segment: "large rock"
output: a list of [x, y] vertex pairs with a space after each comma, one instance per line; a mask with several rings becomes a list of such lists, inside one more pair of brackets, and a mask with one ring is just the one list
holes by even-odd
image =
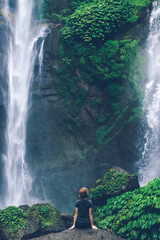
[[123, 239], [119, 237], [109, 231], [101, 230], [100, 229], [96, 230], [87, 229], [85, 230], [75, 229], [73, 230], [66, 230], [60, 233], [52, 234], [51, 234], [37, 238], [33, 238], [32, 240], [121, 240]]
[[28, 216], [27, 221], [27, 225], [26, 229], [24, 233], [25, 237], [22, 238], [27, 239], [27, 237], [35, 236], [39, 236], [45, 234], [53, 232], [59, 232], [65, 229], [65, 226], [63, 222], [60, 214], [57, 210], [53, 208], [48, 204], [36, 204], [26, 210], [26, 212]]
[[57, 210], [53, 208], [48, 204], [36, 204], [31, 207], [27, 206], [20, 206], [19, 208], [15, 207], [9, 207], [5, 209], [0, 211], [0, 240], [13, 240], [28, 239], [32, 237], [35, 237], [54, 232], [59, 232], [65, 229], [65, 227], [60, 214]]
[[112, 197], [118, 196], [126, 192], [135, 190], [136, 189], [140, 187], [138, 181], [138, 177], [134, 174], [132, 174], [119, 167], [116, 166], [112, 168], [104, 175], [105, 176], [101, 179], [97, 180], [96, 184], [90, 189], [89, 194], [90, 192], [90, 197], [95, 205], [104, 205], [106, 202], [106, 200]]

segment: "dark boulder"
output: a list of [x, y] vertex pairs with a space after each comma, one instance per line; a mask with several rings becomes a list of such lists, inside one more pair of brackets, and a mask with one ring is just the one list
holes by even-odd
[[65, 226], [63, 222], [60, 214], [57, 210], [53, 208], [48, 204], [37, 204], [27, 209], [27, 216], [28, 214], [27, 223], [27, 227], [25, 233], [24, 232], [25, 236], [21, 239], [27, 239], [32, 237], [39, 236], [49, 233], [54, 232], [59, 232], [65, 229]]
[[70, 240], [121, 240], [123, 239], [119, 237], [109, 231], [103, 230], [98, 229], [98, 230], [87, 229], [85, 230], [79, 229], [76, 229], [72, 230], [66, 230], [62, 232], [58, 233], [55, 233], [44, 236], [37, 238], [31, 239], [34, 240]]
[[132, 174], [119, 167], [116, 166], [112, 168], [104, 175], [105, 176], [101, 179], [97, 180], [96, 184], [90, 189], [89, 194], [90, 192], [90, 197], [95, 205], [104, 205], [106, 202], [106, 200], [112, 197], [118, 196], [126, 192], [135, 190], [136, 189], [140, 187], [138, 181], [138, 177], [134, 174]]
[[23, 240], [32, 238], [55, 232], [59, 232], [64, 230], [65, 226], [63, 222], [60, 214], [57, 210], [53, 208], [48, 204], [37, 204], [30, 207], [26, 205], [18, 207], [20, 208], [14, 207], [9, 207], [5, 209], [0, 211], [0, 240], [19, 240], [23, 239]]

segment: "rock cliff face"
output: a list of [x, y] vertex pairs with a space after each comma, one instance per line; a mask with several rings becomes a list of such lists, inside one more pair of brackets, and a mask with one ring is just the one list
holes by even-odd
[[[66, 129], [63, 124], [65, 121], [65, 126], [69, 125], [69, 115], [66, 109], [64, 99], [59, 96], [56, 89], [57, 82], [59, 81], [57, 74], [57, 69], [59, 66], [59, 51], [61, 26], [58, 24], [51, 24], [50, 27], [51, 30], [46, 39], [44, 47], [44, 62], [43, 75], [40, 81], [34, 81], [32, 89], [33, 99], [32, 106], [29, 113], [27, 139], [27, 158], [32, 169], [35, 180], [34, 192], [43, 200], [47, 199], [62, 212], [72, 212], [74, 206], [73, 203], [76, 197], [78, 189], [84, 185], [90, 188], [95, 180], [103, 176], [106, 171], [114, 165], [118, 165], [123, 168], [129, 171], [136, 171], [133, 166], [138, 158], [135, 144], [138, 132], [138, 121], [135, 120], [124, 128], [122, 132], [106, 145], [96, 149], [95, 136], [95, 130], [97, 122], [97, 117], [99, 111], [85, 104], [81, 111], [80, 116], [83, 123], [79, 129], [74, 125], [70, 128]], [[148, 32], [148, 23], [149, 17], [146, 9], [143, 13], [137, 26], [128, 31], [128, 37], [144, 40]], [[103, 91], [99, 91], [96, 87], [87, 85], [88, 90], [91, 98], [98, 97], [100, 98], [105, 97]], [[128, 87], [127, 95], [131, 97], [134, 93]], [[117, 38], [123, 38], [123, 34]], [[58, 2], [56, 6], [60, 6]], [[83, 84], [83, 80], [80, 84]]]

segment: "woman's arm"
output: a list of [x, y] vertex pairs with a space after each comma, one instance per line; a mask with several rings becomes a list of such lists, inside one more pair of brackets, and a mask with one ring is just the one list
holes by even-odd
[[93, 220], [92, 208], [89, 208], [89, 216], [91, 224], [92, 229], [97, 229], [97, 227], [95, 225], [94, 227]]
[[70, 229], [74, 229], [75, 227], [76, 222], [78, 215], [78, 208], [75, 208], [74, 220], [73, 223], [72, 227], [68, 228]]

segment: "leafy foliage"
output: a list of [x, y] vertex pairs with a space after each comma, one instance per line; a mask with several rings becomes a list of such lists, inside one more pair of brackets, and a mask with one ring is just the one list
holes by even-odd
[[140, 9], [149, 5], [149, 0], [144, 0], [140, 2], [139, 0], [135, 1], [127, 0], [111, 0], [93, 1], [89, 1], [85, 0], [87, 1], [82, 1], [82, 6], [79, 1], [72, 1], [72, 5], [76, 5], [77, 7], [74, 13], [67, 18], [66, 24], [62, 32], [63, 37], [66, 42], [71, 44], [71, 43], [79, 41], [84, 41], [84, 42], [96, 45], [101, 43], [103, 41], [109, 36], [119, 32], [120, 30], [128, 25], [135, 23], [138, 19], [137, 15]]
[[134, 239], [142, 240], [146, 239], [149, 240], [153, 240], [160, 239], [160, 196], [160, 177], [159, 179], [155, 179], [146, 186], [132, 192], [125, 193], [120, 196], [107, 200], [106, 204], [103, 208], [97, 208], [99, 224], [99, 227], [105, 229], [110, 228], [117, 234], [129, 240], [136, 240]]
[[64, 22], [66, 20], [66, 16], [67, 17], [71, 14], [71, 10], [69, 9], [64, 9], [62, 10], [59, 6], [58, 2], [54, 0], [38, 0], [36, 1], [40, 1], [42, 2], [42, 6], [43, 10], [42, 17], [45, 19], [53, 19], [58, 21], [59, 22]]
[[23, 212], [23, 210], [17, 207], [12, 206], [5, 209], [1, 210], [0, 211], [0, 224], [3, 228], [3, 226], [7, 228], [8, 235], [16, 238], [19, 234], [19, 230], [22, 229], [22, 230], [26, 229], [26, 222], [27, 214]]
[[[75, 9], [82, 5], [84, 5], [90, 3], [94, 3], [96, 4], [100, 2], [101, 3], [105, 3], [108, 1], [106, 0], [99, 0], [101, 1], [97, 0], [72, 0], [70, 5], [71, 5], [72, 8]], [[147, 7], [149, 3], [149, 1], [147, 0], [129, 0], [128, 3], [129, 1], [132, 5], [133, 6], [137, 7], [137, 9], [142, 9], [140, 8]]]

